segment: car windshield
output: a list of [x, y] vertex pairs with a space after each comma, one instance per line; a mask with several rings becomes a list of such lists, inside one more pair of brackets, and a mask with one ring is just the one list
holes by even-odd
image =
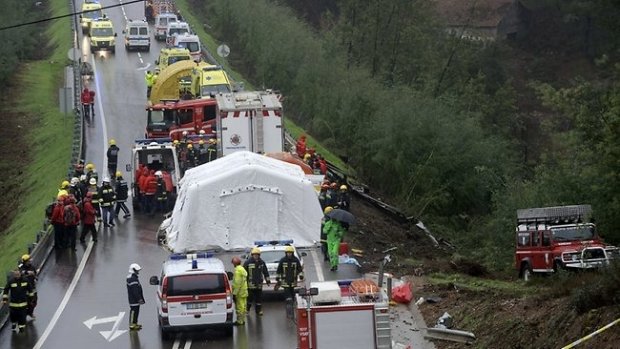
[[186, 275], [170, 277], [168, 281], [168, 296], [182, 296], [191, 295], [226, 293], [224, 274], [196, 274], [194, 275]]
[[187, 56], [170, 56], [168, 60], [168, 65], [172, 65], [172, 64], [177, 62], [180, 61], [184, 60], [188, 60], [191, 58]]
[[279, 262], [281, 258], [285, 256], [285, 252], [283, 251], [277, 251], [274, 250], [270, 251], [262, 251], [261, 256], [262, 259], [267, 263], [277, 263]]
[[185, 28], [171, 28], [169, 32], [169, 36], [172, 36], [176, 34], [188, 33], [188, 30]]
[[206, 96], [215, 95], [221, 93], [227, 93], [231, 92], [230, 89], [229, 85], [225, 84], [221, 84], [217, 85], [210, 85], [202, 86], [201, 89], [201, 94], [202, 96]]
[[574, 225], [576, 226], [561, 227], [551, 228], [552, 233], [554, 241], [558, 242], [569, 241], [575, 241], [590, 240], [595, 238], [595, 231], [594, 226], [590, 225]]
[[91, 36], [95, 36], [106, 37], [113, 36], [113, 29], [111, 28], [92, 28], [91, 32]]
[[148, 35], [148, 28], [146, 27], [140, 27], [139, 30], [139, 34], [142, 35]]
[[84, 12], [83, 15], [84, 18], [88, 18], [92, 19], [101, 18], [102, 16], [103, 15], [101, 10], [100, 9], [98, 10], [92, 10]]
[[180, 46], [187, 49], [191, 52], [195, 52], [199, 51], [199, 43], [197, 42], [180, 42], [179, 45]]

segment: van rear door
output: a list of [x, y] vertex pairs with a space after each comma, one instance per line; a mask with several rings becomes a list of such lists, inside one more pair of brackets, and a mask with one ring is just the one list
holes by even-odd
[[226, 297], [226, 285], [225, 274], [221, 273], [192, 274], [186, 275], [180, 275], [172, 277], [168, 277], [167, 299], [168, 303], [168, 318], [171, 326], [186, 326], [212, 324], [225, 323], [227, 318]]

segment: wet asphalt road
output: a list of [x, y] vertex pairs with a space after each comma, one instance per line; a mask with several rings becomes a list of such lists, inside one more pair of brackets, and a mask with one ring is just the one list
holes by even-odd
[[[130, 220], [120, 219], [115, 228], [99, 228], [99, 242], [79, 245], [76, 252], [65, 250], [52, 252], [40, 275], [38, 287], [39, 293], [39, 304], [36, 310], [37, 320], [29, 322], [26, 334], [13, 334], [7, 325], [0, 332], [0, 348], [87, 348], [91, 349], [106, 348], [122, 349], [195, 348], [296, 348], [295, 325], [286, 319], [283, 301], [277, 298], [265, 302], [263, 318], [251, 314], [245, 327], [236, 329], [232, 338], [226, 338], [215, 332], [181, 334], [168, 341], [161, 340], [157, 323], [154, 286], [147, 285], [149, 276], [159, 275], [161, 263], [168, 254], [156, 243], [155, 232], [162, 218], [134, 215]], [[146, 101], [144, 74], [149, 63], [153, 66], [162, 44], [152, 41], [151, 52], [125, 52], [122, 31], [127, 18], [143, 18], [142, 2], [120, 8], [109, 9], [107, 13], [113, 22], [117, 33], [116, 54], [90, 54], [87, 38], [81, 38], [81, 47], [86, 60], [93, 63], [95, 78], [87, 82], [88, 86], [96, 91], [96, 118], [86, 131], [87, 152], [86, 160], [95, 164], [102, 178], [105, 171], [105, 152], [110, 138], [114, 138], [120, 148], [119, 167], [128, 179], [131, 173], [125, 172], [125, 164], [129, 163], [133, 140], [143, 138], [146, 120], [144, 108]], [[129, 312], [125, 282], [129, 264], [137, 262], [143, 267], [141, 277], [146, 303], [141, 309], [140, 320], [144, 327], [140, 332], [128, 332], [128, 318]], [[355, 271], [343, 268], [336, 274], [323, 267], [315, 250], [305, 257], [306, 277], [311, 280], [355, 277]], [[222, 255], [225, 265], [230, 265], [230, 255]], [[94, 317], [100, 320], [88, 327], [86, 322]], [[102, 5], [116, 5], [117, 1], [103, 0]]]

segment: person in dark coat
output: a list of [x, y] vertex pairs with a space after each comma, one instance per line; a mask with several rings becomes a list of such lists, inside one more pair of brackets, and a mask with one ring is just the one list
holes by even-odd
[[55, 248], [60, 249], [65, 248], [64, 239], [64, 202], [65, 196], [58, 198], [53, 208], [52, 213], [50, 220], [52, 225], [54, 229], [54, 236]]
[[116, 200], [115, 215], [117, 218], [121, 209], [124, 213], [123, 218], [127, 218], [131, 216], [130, 212], [125, 203], [128, 198], [128, 187], [127, 182], [123, 179], [121, 171], [116, 171], [116, 189], [115, 187], [116, 194]]
[[247, 302], [247, 307], [246, 311], [249, 312], [254, 302], [255, 304], [255, 310], [256, 314], [261, 316], [263, 315], [262, 306], [262, 293], [263, 279], [269, 286], [271, 283], [267, 267], [265, 262], [260, 257], [261, 252], [259, 248], [253, 248], [251, 252], [251, 258], [247, 259], [244, 264], [244, 267], [248, 273], [247, 283], [249, 292]]
[[107, 157], [108, 163], [107, 161], [108, 174], [111, 178], [112, 177], [116, 174], [117, 170], [118, 158], [118, 154], [120, 150], [116, 145], [116, 141], [112, 138], [109, 142], [109, 147], [107, 151]]
[[295, 295], [295, 288], [297, 285], [298, 279], [303, 281], [304, 277], [303, 272], [303, 267], [299, 259], [294, 254], [294, 248], [288, 245], [285, 249], [285, 256], [280, 259], [277, 269], [276, 286], [283, 288], [286, 298], [294, 299]]
[[26, 327], [27, 313], [27, 309], [29, 297], [32, 297], [32, 285], [23, 277], [21, 272], [18, 269], [13, 271], [3, 291], [3, 304], [9, 304], [10, 319], [12, 323], [12, 329], [18, 333], [25, 331]]
[[37, 280], [38, 270], [33, 264], [31, 260], [31, 256], [28, 254], [24, 254], [18, 266], [23, 278], [28, 281], [31, 285], [32, 291], [32, 295], [28, 299], [27, 312], [27, 316], [29, 316], [33, 319], [35, 319], [34, 310], [36, 307], [38, 299], [36, 288], [36, 284]]
[[145, 304], [142, 287], [139, 281], [138, 274], [141, 269], [140, 265], [134, 263], [129, 266], [129, 273], [126, 282], [127, 286], [128, 298], [130, 308], [129, 325], [130, 330], [140, 330], [142, 327], [142, 325], [138, 324], [138, 320], [140, 308], [140, 305]]

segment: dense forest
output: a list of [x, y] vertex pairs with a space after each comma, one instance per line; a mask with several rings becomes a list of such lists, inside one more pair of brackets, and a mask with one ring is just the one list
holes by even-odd
[[519, 208], [588, 203], [593, 205], [600, 232], [610, 242], [620, 243], [620, 193], [619, 162], [620, 102], [617, 27], [620, 4], [612, 1], [559, 0], [537, 1], [515, 1], [527, 15], [527, 30], [517, 36], [490, 41], [465, 40], [447, 32], [448, 24], [436, 5], [442, 1], [377, 0], [367, 1], [239, 1], [216, 0], [191, 2], [208, 14], [206, 21], [215, 37], [232, 47], [231, 63], [256, 84], [281, 90], [286, 96], [288, 115], [328, 147], [347, 160], [365, 182], [432, 227], [435, 232], [457, 244], [462, 252], [496, 270], [508, 270], [512, 263], [515, 211]]

